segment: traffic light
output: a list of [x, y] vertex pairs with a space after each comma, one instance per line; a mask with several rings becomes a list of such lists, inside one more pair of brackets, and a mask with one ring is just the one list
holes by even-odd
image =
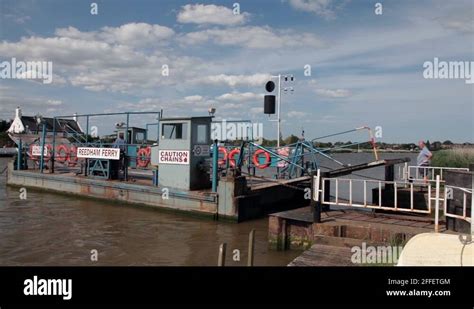
[[[267, 114], [272, 115], [270, 114], [275, 114], [276, 96], [272, 94], [270, 94], [264, 96], [264, 113]], [[275, 83], [271, 80], [266, 83], [265, 88], [268, 93], [272, 93], [275, 89]]]

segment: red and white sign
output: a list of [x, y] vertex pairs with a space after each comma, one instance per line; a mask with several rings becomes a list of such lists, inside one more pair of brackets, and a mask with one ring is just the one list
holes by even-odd
[[189, 165], [189, 151], [173, 150], [160, 150], [159, 153], [159, 164], [172, 164]]
[[77, 150], [77, 157], [80, 158], [100, 159], [119, 160], [120, 156], [120, 149], [118, 148], [103, 148], [83, 147], [79, 147]]
[[[33, 145], [31, 149], [31, 155], [34, 156], [41, 156], [41, 146], [39, 145]], [[43, 149], [44, 151], [44, 156], [48, 156], [48, 149], [46, 145], [45, 145]]]

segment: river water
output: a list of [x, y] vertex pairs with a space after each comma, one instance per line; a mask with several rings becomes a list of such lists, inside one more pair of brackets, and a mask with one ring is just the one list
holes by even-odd
[[[5, 173], [0, 176], [0, 265], [40, 265], [44, 266], [95, 265], [117, 266], [122, 265], [193, 266], [216, 266], [219, 243], [227, 242], [227, 254], [226, 265], [231, 266], [246, 265], [248, 238], [248, 234], [252, 229], [256, 229], [255, 256], [255, 266], [284, 266], [301, 253], [297, 251], [274, 251], [268, 249], [267, 237], [268, 219], [264, 218], [238, 224], [222, 222], [130, 206], [124, 206], [114, 203], [29, 190], [26, 199], [20, 199], [19, 188], [5, 186], [6, 178]], [[371, 155], [366, 153], [336, 154], [338, 159], [351, 164], [372, 161]], [[375, 168], [369, 171], [363, 171], [358, 174], [374, 177], [383, 177], [384, 168]], [[390, 154], [383, 154], [382, 158], [414, 157], [414, 154]], [[4, 169], [9, 158], [0, 158], [0, 172]], [[91, 261], [91, 250], [97, 250], [98, 261]], [[235, 250], [240, 250], [240, 261], [233, 260], [239, 256]], [[332, 164], [325, 161], [326, 166]]]

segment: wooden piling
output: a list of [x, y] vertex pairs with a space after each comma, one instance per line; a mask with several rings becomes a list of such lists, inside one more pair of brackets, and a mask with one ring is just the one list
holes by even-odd
[[222, 243], [219, 247], [218, 262], [218, 266], [222, 267], [225, 266], [226, 247], [226, 243]]
[[247, 266], [253, 266], [254, 262], [254, 249], [255, 233], [255, 229], [252, 229], [249, 234], [248, 254], [248, 256]]

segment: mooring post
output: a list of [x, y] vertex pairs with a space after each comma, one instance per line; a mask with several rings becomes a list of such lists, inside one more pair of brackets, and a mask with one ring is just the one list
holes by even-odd
[[440, 182], [440, 175], [436, 175], [436, 181], [435, 200], [435, 232], [438, 233], [439, 231], [439, 208]]
[[213, 149], [212, 177], [212, 192], [217, 192], [218, 164], [218, 139], [214, 140]]
[[226, 243], [222, 243], [219, 247], [218, 262], [218, 266], [222, 267], [225, 266], [226, 247]]
[[249, 234], [248, 254], [248, 256], [247, 266], [253, 266], [254, 262], [254, 249], [255, 233], [255, 229], [252, 229]]

